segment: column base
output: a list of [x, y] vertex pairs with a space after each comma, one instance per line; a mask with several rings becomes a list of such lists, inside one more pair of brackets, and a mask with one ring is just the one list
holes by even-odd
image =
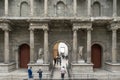
[[117, 63], [107, 62], [105, 63], [106, 65], [105, 69], [112, 72], [120, 72], [120, 63]]
[[4, 63], [0, 63], [0, 73], [7, 73], [12, 71], [16, 69], [16, 64], [14, 63], [10, 63], [6, 64]]

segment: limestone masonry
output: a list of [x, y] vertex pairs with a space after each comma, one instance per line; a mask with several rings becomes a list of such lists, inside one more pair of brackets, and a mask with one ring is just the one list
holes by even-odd
[[[96, 80], [120, 80], [120, 0], [0, 0], [0, 80], [27, 80], [27, 68], [32, 66], [35, 79], [38, 79], [38, 75], [36, 72], [40, 67], [43, 71], [43, 78], [48, 80], [53, 79], [55, 69], [54, 71], [53, 58], [55, 50], [53, 49], [56, 43], [60, 43], [61, 42], [65, 43], [68, 47], [68, 56], [67, 75], [68, 75], [66, 79], [70, 79], [73, 80], [77, 79]], [[39, 50], [42, 49], [41, 54], [40, 60], [39, 58]], [[82, 47], [82, 53], [80, 53], [79, 47]]]

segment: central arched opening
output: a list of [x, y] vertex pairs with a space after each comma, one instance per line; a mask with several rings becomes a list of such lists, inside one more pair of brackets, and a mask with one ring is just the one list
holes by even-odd
[[54, 45], [53, 50], [53, 65], [56, 67], [63, 67], [61, 66], [67, 67], [68, 63], [68, 47], [66, 43], [62, 42], [58, 42]]

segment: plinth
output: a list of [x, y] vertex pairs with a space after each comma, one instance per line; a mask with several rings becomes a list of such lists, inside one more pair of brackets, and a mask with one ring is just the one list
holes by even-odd
[[120, 72], [120, 63], [115, 63], [107, 62], [105, 63], [106, 65], [105, 69], [106, 67], [106, 70], [113, 72]]
[[1, 72], [6, 73], [7, 73], [12, 71], [16, 69], [16, 64], [14, 63], [10, 63], [6, 64], [4, 63], [0, 63], [0, 73], [3, 73]]
[[93, 64], [81, 63], [77, 63], [75, 64], [76, 63], [72, 64], [72, 72], [75, 73], [80, 73], [89, 72], [93, 72]]

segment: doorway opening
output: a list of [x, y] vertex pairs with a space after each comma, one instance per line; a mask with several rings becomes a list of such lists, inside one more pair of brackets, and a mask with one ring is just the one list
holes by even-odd
[[94, 65], [93, 64], [93, 68], [101, 68], [101, 61], [102, 53], [102, 49], [100, 45], [98, 44], [94, 44], [93, 46], [92, 44], [92, 49], [91, 58], [92, 56], [91, 60]]
[[22, 44], [19, 48], [19, 67], [22, 68], [28, 68], [27, 64], [29, 63], [30, 59], [30, 49], [29, 45], [25, 44]]
[[58, 42], [54, 45], [53, 50], [53, 63], [54, 67], [64, 67], [62, 66], [67, 67], [68, 65], [68, 45], [67, 47], [66, 43], [62, 42]]

